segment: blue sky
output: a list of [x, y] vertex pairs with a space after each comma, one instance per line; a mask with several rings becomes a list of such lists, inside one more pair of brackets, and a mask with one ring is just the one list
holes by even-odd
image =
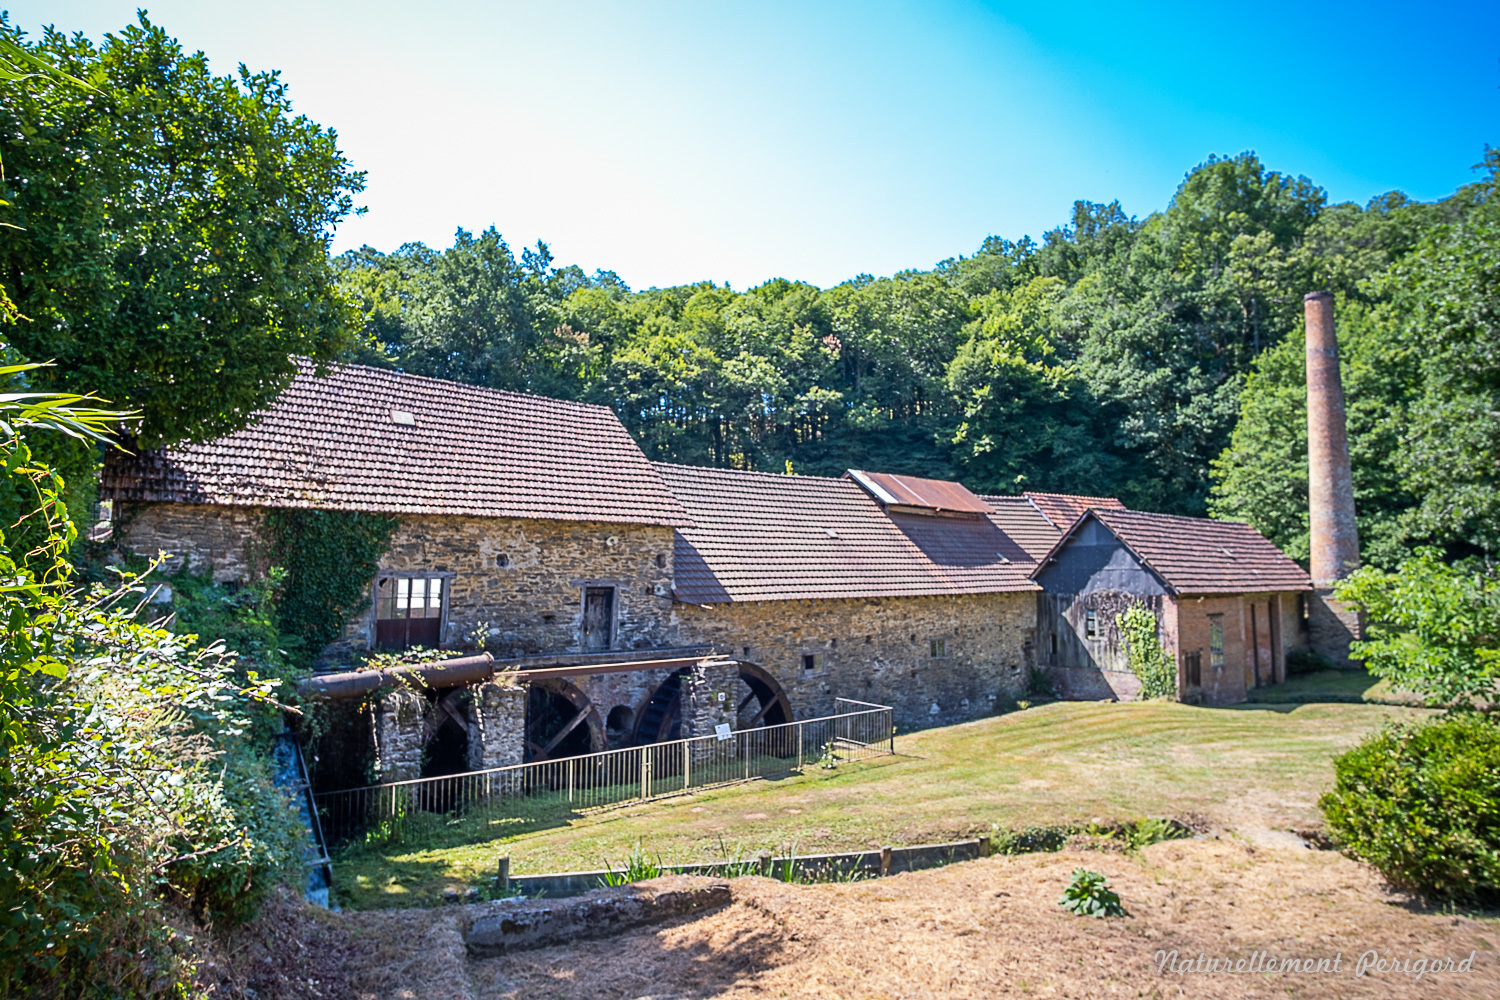
[[[151, 18], [227, 73], [238, 63], [282, 70], [298, 110], [339, 132], [342, 148], [369, 176], [365, 215], [339, 227], [335, 249], [368, 244], [387, 251], [409, 239], [449, 246], [454, 229], [496, 226], [514, 247], [546, 239], [560, 263], [617, 270], [634, 288], [711, 279], [743, 288], [780, 275], [827, 286], [859, 273], [888, 274], [974, 250], [986, 235], [1036, 236], [1067, 219], [1073, 199], [1113, 200], [1140, 217], [1165, 206], [1184, 173], [1209, 155], [1255, 150], [1272, 169], [1309, 176], [1338, 200], [1364, 201], [1391, 188], [1431, 200], [1470, 180], [1486, 141], [1500, 144], [1500, 4], [1109, 5], [1078, 3], [637, 3], [385, 2], [173, 0], [148, 4]], [[45, 23], [97, 37], [132, 20], [136, 3], [107, 0], [27, 0], [9, 5], [12, 23], [31, 31]]]

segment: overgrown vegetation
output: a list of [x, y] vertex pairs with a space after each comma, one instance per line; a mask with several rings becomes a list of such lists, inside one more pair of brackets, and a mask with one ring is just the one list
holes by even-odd
[[1386, 727], [1334, 761], [1335, 786], [1319, 801], [1334, 837], [1343, 849], [1375, 866], [1394, 886], [1432, 896], [1468, 902], [1494, 903], [1500, 900], [1500, 724], [1476, 713], [1462, 713], [1427, 725]]
[[1146, 605], [1134, 604], [1122, 614], [1116, 616], [1116, 624], [1127, 643], [1127, 655], [1129, 668], [1142, 681], [1141, 698], [1175, 698], [1177, 693], [1176, 666], [1161, 646], [1156, 615]]
[[623, 869], [614, 871], [607, 862], [604, 868], [609, 869], [599, 882], [603, 886], [620, 886], [659, 877], [666, 872], [659, 853], [653, 857], [647, 854], [638, 842], [626, 858]]
[[1129, 852], [1138, 851], [1157, 843], [1191, 836], [1192, 829], [1180, 821], [1155, 817], [1146, 817], [1111, 825], [1095, 821], [1087, 823], [1069, 823], [1051, 826], [1027, 826], [1015, 829], [1004, 828], [996, 822], [991, 825], [991, 850], [995, 853], [1009, 855], [1059, 851], [1069, 846], [1085, 846], [1112, 847]]
[[26, 441], [31, 435], [63, 432], [103, 441], [116, 415], [89, 407], [85, 398], [33, 393], [0, 397], [0, 449], [10, 488], [20, 481], [37, 499], [28, 530], [42, 542], [22, 551], [0, 535], [0, 793], [5, 803], [0, 825], [0, 997], [145, 995], [191, 979], [191, 958], [161, 916], [164, 905], [186, 906], [203, 918], [231, 922], [246, 918], [282, 873], [296, 868], [301, 829], [286, 801], [273, 789], [261, 751], [250, 739], [249, 704], [271, 698], [273, 684], [252, 674], [241, 680], [222, 645], [205, 645], [138, 617], [147, 590], [133, 574], [122, 574], [119, 586], [80, 590], [65, 555], [76, 534], [52, 471], [33, 460]]
[[277, 601], [277, 613], [283, 644], [296, 662], [306, 665], [340, 636], [347, 622], [370, 606], [369, 588], [381, 557], [389, 550], [391, 536], [399, 522], [395, 517], [348, 511], [312, 509], [278, 509], [267, 512], [265, 523], [277, 564], [286, 572]]

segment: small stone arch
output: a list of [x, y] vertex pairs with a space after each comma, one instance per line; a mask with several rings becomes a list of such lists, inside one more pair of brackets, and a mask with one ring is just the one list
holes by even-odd
[[594, 705], [580, 689], [565, 679], [550, 678], [533, 682], [529, 685], [524, 735], [525, 745], [524, 761], [531, 762], [600, 751], [607, 748], [605, 728]]
[[631, 737], [635, 719], [635, 712], [628, 706], [623, 704], [612, 707], [606, 716], [605, 727], [606, 736], [610, 749], [622, 747]]

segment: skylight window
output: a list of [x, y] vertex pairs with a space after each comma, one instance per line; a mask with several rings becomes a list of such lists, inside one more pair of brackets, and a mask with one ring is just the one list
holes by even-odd
[[416, 420], [413, 412], [402, 410], [392, 409], [390, 412], [391, 421], [395, 424], [403, 426], [416, 426]]

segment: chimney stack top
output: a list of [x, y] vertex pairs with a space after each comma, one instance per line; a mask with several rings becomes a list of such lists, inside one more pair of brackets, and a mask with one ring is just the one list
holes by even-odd
[[1332, 292], [1325, 290], [1309, 292], [1304, 295], [1304, 302], [1321, 299], [1333, 299]]

